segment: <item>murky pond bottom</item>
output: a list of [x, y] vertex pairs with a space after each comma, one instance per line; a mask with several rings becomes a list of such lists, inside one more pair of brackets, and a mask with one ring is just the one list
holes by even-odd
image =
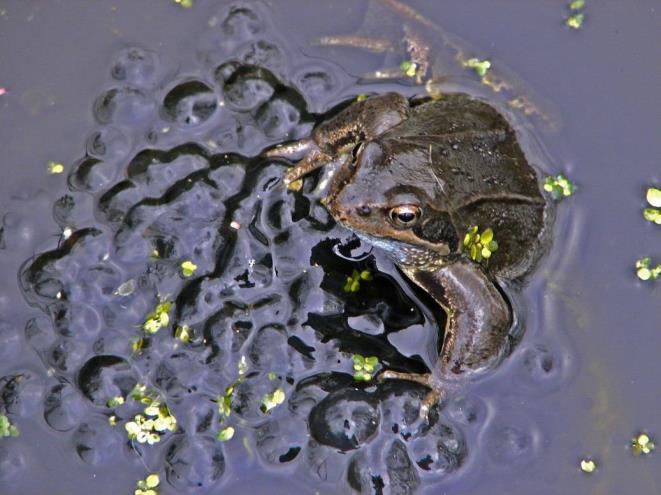
[[[30, 245], [22, 254], [18, 280], [22, 295], [35, 310], [2, 327], [0, 412], [21, 430], [18, 437], [0, 438], [0, 494], [25, 492], [26, 485], [73, 491], [79, 480], [99, 475], [100, 493], [118, 493], [109, 481], [121, 479], [122, 491], [153, 472], [161, 475], [160, 493], [216, 493], [242, 485], [259, 493], [289, 493], [288, 481], [303, 493], [413, 493], [431, 491], [490, 493], [475, 474], [484, 470], [505, 481], [525, 474], [563, 429], [552, 417], [533, 414], [535, 402], [564, 390], [577, 372], [576, 350], [564, 331], [576, 327], [576, 311], [554, 273], [564, 273], [566, 260], [554, 247], [512, 302], [524, 334], [494, 375], [453, 396], [424, 421], [417, 414], [427, 389], [409, 382], [356, 380], [356, 356], [377, 357], [377, 367], [422, 373], [434, 363], [445, 316], [428, 296], [408, 282], [386, 257], [334, 223], [316, 190], [322, 174], [306, 179], [301, 192], [288, 191], [281, 179], [290, 162], [259, 155], [266, 147], [307, 136], [317, 122], [361, 95], [396, 90], [412, 97], [422, 90], [411, 83], [366, 83], [328, 60], [299, 53], [269, 21], [271, 6], [249, 1], [209, 7], [205, 30], [198, 32], [185, 69], [177, 68], [159, 49], [123, 43], [106, 62], [106, 79], [90, 102], [95, 124], [88, 132], [80, 158], [66, 166], [67, 185], [52, 202], [38, 196], [23, 199], [51, 213], [60, 230], [59, 239]], [[30, 449], [43, 443], [45, 450], [73, 460], [71, 473], [57, 476], [45, 469], [29, 483], [38, 455]], [[25, 215], [9, 212], [3, 218], [3, 235], [12, 250], [26, 225]], [[554, 232], [574, 247], [581, 234], [560, 208]], [[571, 466], [590, 451], [579, 447], [565, 453]], [[540, 162], [541, 172], [556, 172], [552, 163]]]

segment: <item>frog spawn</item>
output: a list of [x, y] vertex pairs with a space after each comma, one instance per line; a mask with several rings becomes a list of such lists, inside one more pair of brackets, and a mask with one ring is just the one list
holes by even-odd
[[[45, 421], [54, 431], [71, 433], [77, 453], [84, 462], [97, 467], [112, 462], [138, 462], [135, 452], [119, 448], [127, 442], [124, 430], [108, 425], [108, 416], [117, 414], [121, 423], [131, 415], [106, 406], [110, 398], [127, 395], [132, 385], [144, 380], [157, 387], [178, 421], [179, 429], [154, 446], [132, 445], [149, 462], [164, 469], [168, 483], [181, 490], [211, 487], [222, 481], [229, 460], [226, 448], [214, 439], [220, 419], [215, 400], [236, 377], [240, 356], [246, 355], [250, 372], [237, 388], [231, 417], [239, 417], [262, 462], [272, 466], [297, 465], [298, 472], [317, 483], [335, 473], [355, 489], [370, 492], [384, 486], [416, 488], [427, 478], [444, 476], [460, 467], [469, 453], [463, 432], [477, 423], [443, 414], [432, 427], [422, 428], [413, 414], [424, 391], [411, 393], [378, 387], [357, 387], [350, 374], [350, 352], [366, 352], [372, 342], [358, 332], [356, 348], [343, 342], [348, 320], [368, 313], [377, 323], [375, 332], [379, 338], [425, 319], [389, 275], [375, 273], [376, 284], [387, 287], [383, 294], [366, 286], [359, 301], [341, 292], [342, 277], [351, 262], [339, 269], [327, 236], [346, 237], [319, 203], [278, 188], [284, 165], [253, 158], [263, 148], [279, 141], [307, 136], [317, 116], [309, 109], [325, 109], [340, 90], [341, 76], [322, 64], [296, 68], [291, 79], [304, 94], [289, 86], [281, 73], [264, 61], [286, 55], [286, 49], [266, 39], [268, 30], [258, 11], [239, 3], [221, 11], [214, 36], [221, 32], [223, 42], [201, 56], [212, 70], [196, 75], [183, 74], [169, 81], [157, 55], [140, 47], [121, 51], [111, 65], [109, 87], [95, 102], [92, 110], [99, 127], [88, 136], [85, 155], [74, 164], [68, 180], [71, 192], [53, 206], [59, 224], [74, 231], [54, 249], [40, 254], [25, 264], [20, 277], [26, 298], [45, 313], [27, 322], [24, 336], [43, 364], [42, 374], [15, 372], [4, 377], [1, 405], [16, 418], [41, 403]], [[136, 353], [131, 340], [142, 335], [139, 327], [162, 295], [173, 301], [172, 325], [147, 338]], [[22, 470], [21, 448], [2, 443], [0, 453], [0, 477], [9, 479]], [[259, 411], [260, 398], [276, 385], [284, 389], [288, 402], [266, 415]], [[181, 324], [190, 325], [191, 339], [187, 346], [172, 338], [172, 328]], [[178, 269], [182, 260], [192, 259], [199, 266], [194, 276], [184, 281]], [[385, 355], [407, 367], [421, 366], [382, 343]], [[301, 381], [302, 376], [326, 377], [329, 372], [335, 377], [315, 384]], [[336, 311], [338, 325], [324, 325], [329, 310]], [[309, 263], [301, 251], [318, 257]], [[276, 372], [275, 384], [267, 375]]]

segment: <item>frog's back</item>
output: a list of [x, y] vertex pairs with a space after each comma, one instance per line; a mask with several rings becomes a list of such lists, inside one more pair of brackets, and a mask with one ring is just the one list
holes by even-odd
[[424, 150], [428, 155], [429, 166], [434, 179], [433, 193], [429, 193], [431, 207], [450, 212], [454, 224], [462, 233], [477, 224], [481, 230], [491, 226], [501, 247], [488, 265], [493, 272], [508, 278], [516, 278], [526, 273], [539, 255], [546, 219], [547, 203], [541, 193], [536, 173], [527, 160], [517, 140], [516, 134], [505, 118], [492, 106], [463, 94], [449, 94], [438, 100], [428, 102], [412, 108], [412, 117], [390, 131], [381, 139], [382, 147], [401, 150], [391, 156], [405, 156], [401, 149]]

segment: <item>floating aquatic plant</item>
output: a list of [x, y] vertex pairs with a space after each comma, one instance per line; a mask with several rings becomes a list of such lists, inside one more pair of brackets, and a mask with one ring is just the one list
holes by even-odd
[[263, 413], [268, 414], [273, 409], [284, 402], [285, 398], [285, 392], [279, 387], [269, 393], [265, 394], [262, 398], [260, 402], [260, 409]]
[[472, 68], [479, 77], [484, 77], [491, 68], [491, 62], [486, 59], [482, 60], [477, 58], [471, 58], [462, 63], [465, 67]]
[[64, 172], [64, 165], [61, 163], [53, 161], [49, 161], [47, 164], [49, 174], [60, 174]]
[[494, 234], [492, 229], [488, 228], [480, 234], [479, 231], [478, 226], [474, 226], [469, 229], [464, 238], [463, 245], [472, 260], [480, 262], [484, 259], [488, 260], [498, 248], [497, 242], [494, 238]]
[[158, 474], [152, 473], [147, 476], [144, 480], [139, 480], [136, 484], [136, 490], [134, 491], [134, 495], [158, 495], [159, 491], [160, 479]]
[[186, 278], [192, 276], [197, 269], [198, 267], [191, 260], [187, 260], [181, 263], [182, 275]]
[[569, 3], [569, 9], [572, 10], [579, 10], [585, 7], [585, 0], [574, 0]]
[[418, 66], [415, 62], [408, 60], [401, 62], [400, 67], [401, 72], [408, 77], [416, 77]]
[[576, 188], [573, 182], [569, 180], [566, 176], [559, 174], [556, 177], [548, 176], [544, 179], [543, 189], [550, 194], [553, 199], [557, 201], [570, 196], [575, 192]]
[[654, 449], [655, 445], [651, 438], [645, 433], [641, 433], [632, 439], [631, 444], [632, 452], [635, 456], [646, 455], [650, 454]]
[[17, 427], [11, 423], [8, 417], [4, 414], [0, 414], [0, 438], [5, 437], [16, 437], [19, 435], [19, 431]]
[[347, 277], [343, 289], [345, 292], [352, 293], [358, 292], [360, 289], [360, 281], [368, 281], [372, 279], [371, 273], [367, 270], [360, 271], [354, 269], [351, 275]]
[[193, 4], [193, 0], [174, 0], [174, 2], [184, 8], [192, 8]]
[[356, 381], [370, 381], [378, 364], [378, 358], [374, 356], [365, 357], [358, 354], [352, 355], [354, 374], [353, 376]]
[[585, 15], [581, 12], [569, 16], [566, 18], [565, 23], [567, 26], [573, 29], [580, 29], [583, 24], [585, 19]]
[[150, 334], [154, 334], [163, 327], [167, 326], [169, 323], [169, 311], [172, 306], [172, 302], [164, 301], [160, 301], [153, 311], [148, 315], [142, 327], [145, 332]]
[[135, 415], [132, 421], [128, 421], [125, 426], [129, 440], [134, 440], [140, 443], [146, 443], [151, 445], [160, 441], [162, 434], [176, 429], [176, 419], [171, 413], [168, 407], [158, 399], [158, 393], [152, 389], [148, 389], [145, 385], [137, 384], [134, 388], [130, 395], [133, 400], [146, 404], [142, 414]]
[[597, 466], [594, 460], [590, 459], [582, 459], [580, 463], [580, 467], [583, 472], [589, 474], [593, 473], [596, 470]]
[[234, 436], [235, 430], [233, 427], [229, 426], [219, 431], [217, 438], [220, 441], [225, 442], [230, 440]]
[[661, 224], [661, 190], [654, 187], [647, 188], [646, 197], [648, 203], [651, 207], [643, 209], [643, 215], [646, 220], [653, 223], [657, 224]]
[[656, 266], [652, 266], [652, 261], [650, 257], [645, 257], [636, 261], [636, 272], [639, 279], [646, 281], [650, 280], [654, 281], [661, 276], [661, 264], [657, 264]]

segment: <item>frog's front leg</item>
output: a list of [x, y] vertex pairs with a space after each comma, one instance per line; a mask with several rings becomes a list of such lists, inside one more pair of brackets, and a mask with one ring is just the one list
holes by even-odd
[[430, 271], [405, 269], [405, 273], [417, 284], [426, 290], [447, 311], [447, 321], [444, 339], [438, 364], [431, 375], [420, 375], [392, 372], [383, 372], [382, 378], [405, 379], [421, 383], [431, 388], [432, 392], [425, 400], [420, 414], [426, 414], [428, 408], [443, 397], [448, 388], [452, 388], [465, 379], [472, 378], [496, 364], [502, 355], [507, 343], [507, 337], [512, 321], [511, 307], [492, 280], [485, 274], [480, 265], [463, 258]]
[[409, 104], [405, 97], [397, 93], [386, 93], [354, 103], [330, 119], [319, 124], [313, 131], [311, 137], [283, 145], [279, 145], [264, 152], [264, 156], [273, 157], [279, 156], [295, 159], [304, 154], [302, 160], [285, 175], [284, 181], [287, 185], [336, 159], [342, 161], [348, 156], [356, 144], [372, 139], [398, 124], [408, 116]]

